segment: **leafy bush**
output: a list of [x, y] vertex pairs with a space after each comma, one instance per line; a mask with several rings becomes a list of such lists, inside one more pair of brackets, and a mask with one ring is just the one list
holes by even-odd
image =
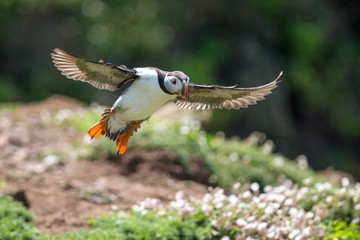
[[30, 212], [20, 203], [13, 201], [8, 197], [0, 195], [0, 235], [2, 240], [35, 240], [44, 239], [44, 236], [36, 229], [32, 223], [32, 216]]
[[352, 223], [349, 224], [343, 221], [330, 221], [326, 226], [326, 232], [327, 236], [324, 237], [324, 240], [331, 240], [335, 239], [342, 240], [349, 240], [360, 239], [360, 232], [359, 228], [356, 224]]

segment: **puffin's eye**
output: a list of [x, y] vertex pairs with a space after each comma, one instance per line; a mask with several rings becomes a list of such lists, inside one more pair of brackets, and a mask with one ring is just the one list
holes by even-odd
[[172, 78], [171, 80], [170, 78], [170, 82], [174, 85], [176, 85], [176, 79]]

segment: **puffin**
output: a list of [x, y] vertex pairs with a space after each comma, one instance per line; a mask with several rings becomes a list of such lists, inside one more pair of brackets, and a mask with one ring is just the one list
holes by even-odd
[[98, 137], [102, 135], [116, 142], [116, 150], [118, 154], [122, 155], [126, 152], [129, 139], [142, 123], [150, 118], [154, 112], [170, 101], [182, 108], [202, 110], [209, 109], [236, 109], [245, 108], [253, 104], [270, 94], [272, 90], [278, 86], [282, 71], [277, 78], [268, 84], [256, 87], [246, 88], [240, 88], [236, 86], [202, 85], [190, 83], [190, 78], [184, 73], [180, 71], [165, 71], [155, 67], [139, 67], [129, 68], [124, 65], [120, 65], [104, 62], [102, 59], [98, 61], [93, 61], [77, 57], [56, 47], [51, 53], [51, 57], [55, 67], [65, 76], [70, 79], [87, 83], [98, 89], [112, 91], [120, 90], [120, 95], [111, 108], [106, 108], [102, 114], [100, 121], [91, 127], [88, 132], [91, 139]]

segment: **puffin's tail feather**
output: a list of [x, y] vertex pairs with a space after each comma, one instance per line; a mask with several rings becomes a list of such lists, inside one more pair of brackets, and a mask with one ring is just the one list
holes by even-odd
[[107, 129], [107, 123], [111, 114], [112, 113], [110, 109], [105, 109], [103, 115], [102, 113], [102, 118], [99, 122], [94, 125], [89, 129], [88, 134], [91, 138], [92, 139], [94, 138], [105, 134]]

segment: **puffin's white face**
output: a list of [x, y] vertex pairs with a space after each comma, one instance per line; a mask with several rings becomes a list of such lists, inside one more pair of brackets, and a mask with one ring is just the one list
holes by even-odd
[[[187, 98], [189, 97], [188, 86], [189, 79], [184, 73], [183, 75], [185, 76], [176, 76], [176, 74], [174, 75], [171, 73], [169, 73], [165, 76], [164, 81], [164, 85], [165, 87], [170, 93]], [[182, 79], [178, 78], [181, 77]]]
[[165, 77], [164, 82], [164, 84], [167, 90], [172, 93], [174, 94], [178, 94], [181, 93], [181, 92], [183, 85], [181, 80], [175, 76], [169, 76], [168, 73]]

